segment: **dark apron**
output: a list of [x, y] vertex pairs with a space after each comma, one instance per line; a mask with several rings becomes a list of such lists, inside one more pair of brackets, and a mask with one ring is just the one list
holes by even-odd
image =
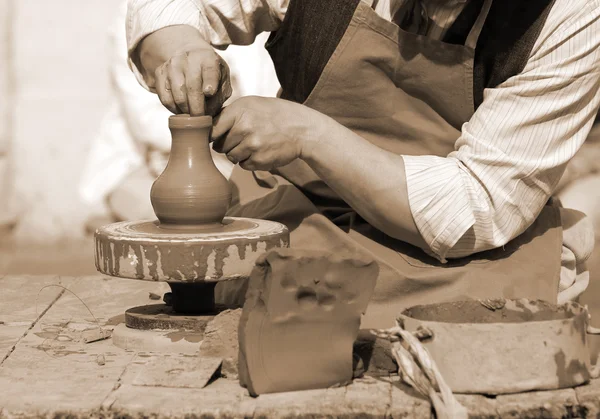
[[[558, 207], [548, 204], [529, 229], [505, 246], [442, 264], [418, 248], [392, 238], [370, 226], [344, 202], [300, 159], [271, 172], [248, 172], [236, 166], [231, 178], [234, 189], [234, 200], [228, 215], [269, 219], [286, 224], [291, 229], [291, 246], [329, 251], [358, 250], [373, 255], [380, 265], [380, 274], [375, 291], [362, 323], [363, 327], [391, 327], [397, 315], [405, 307], [418, 304], [474, 298], [536, 298], [556, 302], [561, 265], [562, 231]], [[462, 125], [474, 114], [473, 73], [475, 47], [492, 1], [487, 0], [464, 45], [449, 44], [405, 31], [376, 14], [366, 1], [358, 5], [350, 24], [312, 92], [304, 104], [329, 116], [379, 147], [402, 155], [430, 155], [445, 156], [452, 152]]]

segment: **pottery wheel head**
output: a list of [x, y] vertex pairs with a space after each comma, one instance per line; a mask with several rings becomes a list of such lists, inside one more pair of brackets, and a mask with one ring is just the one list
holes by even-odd
[[256, 259], [265, 252], [273, 248], [289, 246], [289, 232], [285, 226], [276, 222], [256, 219], [225, 217], [222, 224], [217, 225], [183, 228], [166, 228], [159, 225], [158, 221], [142, 221], [114, 223], [98, 229], [94, 235], [96, 268], [102, 273], [112, 276], [145, 280], [157, 280], [173, 282], [213, 282], [248, 277], [254, 266]]

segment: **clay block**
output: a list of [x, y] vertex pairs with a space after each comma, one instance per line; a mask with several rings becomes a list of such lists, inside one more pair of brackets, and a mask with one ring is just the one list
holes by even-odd
[[208, 323], [204, 332], [203, 340], [200, 345], [199, 353], [200, 357], [218, 357], [222, 359], [221, 374], [227, 378], [238, 380], [238, 353], [239, 349], [238, 340], [238, 330], [242, 309], [235, 310], [227, 310], [220, 313]]
[[276, 249], [259, 257], [251, 276], [239, 328], [239, 366], [240, 384], [248, 388], [250, 395], [278, 392], [323, 388], [350, 383], [353, 376], [352, 348], [359, 331], [361, 316], [365, 311], [374, 289], [379, 267], [371, 258], [352, 253], [337, 254], [297, 249]]

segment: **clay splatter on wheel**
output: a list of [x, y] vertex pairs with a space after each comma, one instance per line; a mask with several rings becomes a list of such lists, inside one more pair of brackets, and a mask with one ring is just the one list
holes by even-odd
[[183, 230], [164, 228], [156, 221], [144, 221], [115, 223], [98, 229], [95, 234], [95, 247], [96, 267], [100, 272], [112, 276], [145, 280], [161, 280], [171, 282], [212, 282], [249, 276], [256, 260], [262, 253], [276, 247], [287, 247], [289, 243], [289, 234], [287, 228], [281, 224], [265, 220], [234, 218], [224, 218], [222, 226], [204, 230], [200, 228]]

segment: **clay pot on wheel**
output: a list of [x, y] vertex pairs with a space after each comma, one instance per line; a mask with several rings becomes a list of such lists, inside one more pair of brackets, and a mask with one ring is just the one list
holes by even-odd
[[228, 182], [215, 165], [210, 152], [209, 135], [212, 124], [212, 117], [208, 116], [191, 117], [187, 115], [174, 115], [169, 118], [169, 128], [172, 134], [172, 141], [171, 152], [168, 163], [164, 171], [155, 181], [151, 190], [151, 200], [155, 213], [161, 224], [170, 228], [183, 228], [191, 226], [220, 224], [223, 219], [231, 201], [231, 190]]

